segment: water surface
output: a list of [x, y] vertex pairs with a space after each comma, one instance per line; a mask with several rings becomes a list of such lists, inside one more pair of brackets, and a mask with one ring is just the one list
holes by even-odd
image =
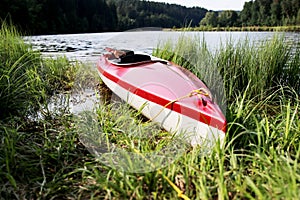
[[209, 48], [213, 50], [218, 48], [221, 44], [225, 44], [227, 40], [236, 41], [243, 40], [247, 38], [252, 42], [257, 42], [270, 39], [276, 34], [282, 35], [287, 39], [286, 41], [292, 44], [299, 44], [300, 40], [300, 33], [255, 32], [184, 32], [158, 31], [136, 31], [132, 32], [124, 32], [102, 33], [80, 34], [51, 35], [33, 36], [25, 37], [26, 41], [31, 43], [34, 49], [41, 51], [44, 56], [52, 56], [64, 55], [69, 58], [79, 60], [85, 62], [96, 62], [98, 57], [103, 53], [105, 47], [109, 47], [121, 49], [132, 49], [132, 50], [145, 52], [151, 54], [153, 49], [157, 47], [161, 43], [168, 41], [172, 41], [174, 42], [183, 34], [189, 36], [197, 36], [198, 40], [194, 42], [198, 42], [203, 39], [207, 44]]

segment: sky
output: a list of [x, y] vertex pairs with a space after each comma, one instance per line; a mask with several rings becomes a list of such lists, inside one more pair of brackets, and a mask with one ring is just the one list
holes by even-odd
[[249, 1], [251, 0], [150, 0], [152, 1], [163, 2], [171, 4], [178, 4], [189, 7], [197, 6], [200, 7], [210, 10], [215, 10], [213, 11], [222, 10], [234, 10], [239, 11], [237, 10], [242, 10], [243, 8], [244, 3]]

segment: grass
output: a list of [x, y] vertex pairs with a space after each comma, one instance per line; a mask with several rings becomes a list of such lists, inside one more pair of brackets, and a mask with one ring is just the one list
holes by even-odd
[[[230, 39], [222, 43], [220, 47], [215, 52], [211, 52], [207, 47], [205, 40], [197, 35], [193, 37], [187, 37], [183, 35], [175, 45], [170, 41], [166, 44], [159, 46], [154, 53], [156, 55], [172, 61], [187, 68], [203, 80], [212, 90], [225, 95], [227, 100], [235, 99], [236, 94], [247, 89], [247, 97], [252, 98], [255, 96], [266, 96], [275, 89], [279, 86], [290, 86], [296, 91], [300, 91], [299, 70], [300, 46], [289, 46], [284, 40], [283, 36], [275, 35], [271, 40], [261, 41], [259, 44], [251, 43], [248, 39], [236, 41]], [[224, 85], [223, 89], [217, 85]], [[270, 92], [266, 93], [269, 89]]]
[[[299, 80], [299, 50], [292, 51], [282, 38], [274, 38], [270, 41], [265, 41], [255, 47], [247, 41], [233, 43], [229, 41], [214, 52], [209, 51], [203, 39], [183, 37], [177, 43], [161, 44], [155, 53], [161, 57], [170, 59], [186, 67], [202, 78], [216, 91], [223, 91], [227, 104], [225, 108], [228, 125], [226, 141], [223, 147], [217, 146], [210, 152], [204, 152], [201, 147], [191, 148], [182, 143], [173, 144], [169, 133], [162, 131], [157, 125], [147, 122], [141, 115], [124, 104], [110, 102], [111, 96], [106, 93], [108, 100], [100, 103], [95, 115], [82, 115], [76, 118], [70, 113], [68, 102], [57, 105], [63, 112], [58, 113], [54, 110], [49, 110], [46, 117], [33, 120], [17, 113], [26, 113], [27, 106], [17, 106], [23, 104], [36, 105], [39, 98], [39, 107], [46, 107], [51, 96], [61, 90], [66, 91], [70, 87], [76, 87], [76, 79], [88, 80], [87, 87], [97, 87], [91, 83], [96, 72], [87, 70], [82, 66], [78, 77], [78, 64], [72, 64], [63, 58], [56, 60], [42, 60], [37, 52], [31, 52], [30, 47], [26, 46], [26, 52], [17, 50], [9, 53], [17, 55], [9, 57], [1, 57], [8, 65], [1, 65], [1, 71], [7, 71], [19, 64], [29, 70], [34, 71], [34, 75], [40, 79], [43, 84], [35, 84], [25, 89], [16, 85], [9, 86], [29, 92], [15, 103], [17, 105], [8, 109], [6, 117], [0, 120], [0, 198], [5, 199], [178, 199], [181, 192], [191, 199], [299, 199], [300, 177], [299, 161], [300, 157]], [[130, 153], [136, 152], [145, 154], [154, 151], [159, 152], [169, 144], [178, 150], [175, 154], [172, 148], [166, 150], [172, 158], [168, 164], [159, 159], [152, 163], [147, 162], [148, 157], [135, 157], [142, 162], [130, 166]], [[114, 147], [125, 155], [123, 160], [117, 160], [114, 156], [107, 154], [109, 148]], [[18, 34], [8, 33], [10, 38], [22, 45]], [[90, 130], [89, 134], [101, 129], [102, 135], [83, 135], [84, 130]], [[23, 63], [22, 59], [29, 51], [36, 56], [32, 61], [29, 56]], [[6, 77], [10, 77], [9, 82], [16, 84], [14, 76], [7, 73]], [[216, 75], [222, 86], [214, 85], [213, 79]], [[145, 173], [132, 173], [138, 167], [146, 171]], [[0, 45], [0, 51], [5, 52], [10, 50]], [[1, 103], [7, 101], [1, 92]], [[93, 150], [97, 150], [100, 154], [95, 156]], [[15, 98], [8, 91], [9, 98]], [[10, 27], [5, 27], [5, 31], [9, 31]], [[102, 86], [100, 91], [107, 91]], [[211, 66], [204, 68], [194, 66]], [[8, 87], [1, 84], [2, 89]], [[140, 137], [145, 132], [146, 136]], [[107, 161], [104, 165], [103, 158]]]
[[70, 88], [74, 79], [72, 76], [78, 67], [76, 64], [72, 64], [65, 58], [58, 58], [57, 60], [49, 59], [41, 59], [41, 55], [38, 51], [33, 51], [30, 45], [26, 44], [22, 39], [17, 31], [13, 26], [10, 26], [3, 21], [0, 32], [0, 81], [0, 99], [1, 103], [0, 108], [0, 119], [13, 116], [25, 116], [34, 112], [46, 101], [47, 95], [52, 94], [56, 91]]
[[[37, 74], [37, 66], [40, 61], [38, 52], [28, 51], [28, 46], [24, 44], [24, 43], [20, 37], [17, 37], [18, 33], [14, 28], [9, 28], [4, 22], [1, 27], [0, 38], [0, 58], [1, 62], [0, 73], [1, 102], [0, 111], [0, 118], [3, 118], [10, 114], [13, 115], [25, 115], [24, 111], [29, 109], [32, 107], [31, 102], [39, 102], [41, 97], [38, 92], [42, 87], [42, 82], [40, 79], [36, 78]], [[28, 101], [24, 101], [24, 97], [28, 99]], [[32, 88], [32, 90], [28, 90], [28, 88]]]

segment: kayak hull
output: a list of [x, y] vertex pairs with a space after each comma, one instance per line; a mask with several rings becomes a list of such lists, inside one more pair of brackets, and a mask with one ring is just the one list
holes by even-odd
[[137, 110], [141, 110], [142, 114], [149, 119], [160, 124], [164, 129], [173, 134], [179, 135], [193, 146], [200, 145], [212, 146], [218, 141], [222, 144], [225, 138], [226, 124], [226, 120], [218, 106], [214, 104], [207, 94], [192, 92], [200, 88], [208, 92], [208, 88], [194, 75], [185, 69], [171, 63], [167, 65], [165, 63], [150, 61], [143, 63], [134, 64], [122, 66], [109, 61], [105, 56], [101, 56], [97, 64], [99, 74], [103, 82], [117, 95]]

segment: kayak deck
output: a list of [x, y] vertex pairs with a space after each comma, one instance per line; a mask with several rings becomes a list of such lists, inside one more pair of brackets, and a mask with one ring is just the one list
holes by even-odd
[[[132, 64], [126, 63], [125, 66], [112, 62], [103, 55], [99, 60], [97, 66], [101, 77], [108, 81], [111, 89], [118, 95], [122, 93], [123, 99], [137, 109], [142, 105], [142, 102], [128, 102], [128, 94], [126, 98], [125, 92], [129, 93], [142, 100], [152, 103], [161, 108], [155, 110], [155, 114], [151, 113], [153, 109], [144, 113], [146, 117], [153, 119], [161, 109], [166, 109], [169, 111], [175, 112], [182, 118], [183, 117], [194, 123], [199, 122], [207, 125], [213, 129], [217, 130], [216, 138], [221, 131], [224, 136], [226, 129], [226, 120], [218, 106], [210, 99], [210, 94], [206, 94], [206, 91], [209, 91], [205, 84], [193, 74], [189, 71], [181, 67], [171, 63], [167, 64], [158, 60], [158, 62], [149, 60], [144, 62], [134, 63]], [[175, 130], [174, 125], [168, 125], [167, 123], [166, 127], [171, 127], [172, 130]], [[160, 121], [163, 119], [159, 117], [153, 121]], [[176, 116], [172, 121], [180, 119]], [[170, 123], [175, 123], [170, 120]]]

